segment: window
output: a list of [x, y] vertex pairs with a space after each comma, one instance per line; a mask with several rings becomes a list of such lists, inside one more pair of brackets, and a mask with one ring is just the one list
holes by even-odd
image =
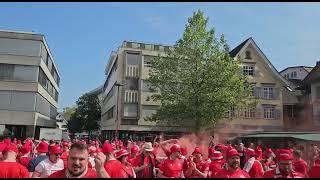
[[263, 98], [266, 99], [273, 99], [274, 97], [274, 88], [272, 87], [263, 87]]
[[293, 78], [294, 73], [292, 71], [291, 74], [291, 78]]
[[151, 67], [151, 62], [153, 58], [153, 56], [149, 56], [145, 55], [144, 58], [144, 67]]
[[234, 117], [235, 117], [235, 108], [233, 107], [231, 107], [230, 110], [227, 111], [227, 114], [229, 118]]
[[51, 72], [51, 71], [53, 67], [52, 61], [49, 55], [48, 57], [48, 61], [47, 64], [48, 62], [47, 66], [50, 72]]
[[140, 44], [140, 49], [145, 49], [145, 44], [141, 43]]
[[136, 78], [128, 78], [126, 79], [125, 88], [127, 90], [136, 90], [140, 89], [137, 87], [139, 86], [138, 79]]
[[116, 86], [113, 86], [108, 93], [103, 101], [103, 104], [106, 104], [113, 95], [114, 93], [114, 87]]
[[251, 54], [251, 52], [249, 51], [245, 51], [245, 59], [252, 59]]
[[298, 72], [294, 71], [293, 76], [295, 79], [297, 77], [297, 73]]
[[255, 116], [255, 110], [253, 109], [245, 109], [244, 112], [244, 117], [247, 118], [254, 118]]
[[268, 106], [264, 107], [264, 119], [275, 119], [275, 108], [272, 106]]
[[11, 64], [0, 64], [0, 79], [12, 80], [14, 76], [14, 69], [15, 65]]
[[128, 48], [132, 48], [132, 43], [130, 42], [126, 42], [126, 47]]
[[145, 92], [156, 92], [158, 91], [154, 88], [150, 88], [152, 87], [150, 83], [151, 82], [149, 82], [145, 80], [143, 80], [142, 83], [142, 91]]
[[106, 115], [106, 120], [112, 119], [114, 116], [114, 107], [116, 106], [111, 107], [108, 111], [107, 110], [105, 117]]
[[140, 60], [139, 55], [140, 54], [127, 53], [127, 64], [130, 65], [139, 65]]
[[159, 45], [154, 45], [154, 50], [159, 51], [160, 50]]
[[137, 117], [138, 115], [138, 105], [136, 104], [124, 104], [124, 116], [127, 117]]
[[254, 74], [254, 66], [252, 66], [244, 65], [243, 68], [243, 75], [248, 75], [253, 76]]

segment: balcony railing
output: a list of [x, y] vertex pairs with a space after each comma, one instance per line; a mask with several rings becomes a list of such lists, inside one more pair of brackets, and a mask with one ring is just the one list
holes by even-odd
[[139, 67], [135, 65], [127, 65], [126, 72], [126, 77], [139, 77]]
[[126, 90], [125, 93], [125, 100], [124, 98], [125, 103], [137, 103], [138, 101], [138, 91]]

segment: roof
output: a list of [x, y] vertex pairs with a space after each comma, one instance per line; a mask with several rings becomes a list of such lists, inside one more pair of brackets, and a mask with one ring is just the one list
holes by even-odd
[[316, 65], [308, 75], [303, 79], [303, 83], [304, 85], [309, 84], [313, 81], [320, 80], [320, 62], [319, 60], [316, 64]]
[[103, 85], [101, 85], [96, 88], [88, 92], [87, 94], [99, 94], [103, 92]]
[[287, 69], [294, 68], [301, 68], [308, 72], [309, 73], [312, 69], [314, 67], [304, 66], [290, 66], [292, 67], [288, 67], [279, 72], [281, 73], [287, 70]]
[[269, 67], [274, 74], [281, 80], [287, 85], [285, 86], [289, 86], [292, 84], [281, 75], [280, 74], [272, 64], [266, 56], [255, 42], [251, 36], [250, 38], [246, 39], [246, 40], [236, 47], [231, 51], [229, 52], [230, 56], [234, 57], [241, 52], [243, 48], [247, 46], [247, 44], [251, 43], [257, 51], [258, 53]]
[[231, 50], [229, 54], [230, 54], [231, 57], [235, 57], [244, 46], [249, 40], [251, 37], [247, 39], [243, 42], [237, 46], [232, 50]]

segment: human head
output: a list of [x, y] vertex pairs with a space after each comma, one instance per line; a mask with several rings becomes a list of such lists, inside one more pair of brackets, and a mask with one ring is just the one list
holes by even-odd
[[181, 155], [181, 147], [177, 144], [173, 144], [170, 149], [170, 158], [174, 160], [179, 158]]
[[13, 144], [10, 144], [6, 146], [2, 152], [3, 154], [4, 159], [11, 160], [9, 161], [13, 160], [16, 160], [17, 155], [19, 152], [17, 147]]
[[115, 158], [120, 161], [120, 162], [124, 164], [127, 163], [127, 158], [129, 153], [125, 150], [123, 149], [120, 150], [115, 153]]
[[202, 155], [203, 155], [201, 150], [200, 147], [195, 147], [194, 151], [193, 151], [192, 155], [194, 158], [194, 162], [200, 162], [202, 159]]
[[144, 144], [143, 147], [143, 152], [145, 156], [150, 156], [151, 155], [153, 150], [154, 150], [151, 142], [148, 142]]
[[221, 152], [219, 151], [214, 151], [210, 157], [210, 160], [213, 161], [218, 160], [222, 160], [223, 158], [223, 156]]
[[293, 158], [291, 152], [288, 150], [284, 149], [279, 151], [279, 154], [277, 160], [278, 158], [278, 164], [280, 172], [281, 172], [285, 175], [289, 175], [292, 171], [292, 162]]
[[106, 156], [106, 161], [110, 160], [110, 159], [114, 158], [113, 153], [114, 150], [111, 144], [109, 143], [104, 143], [103, 147], [102, 148], [102, 154], [103, 152]]
[[39, 154], [43, 153], [47, 153], [48, 151], [48, 144], [45, 142], [43, 141], [39, 143], [36, 149]]
[[62, 152], [61, 148], [59, 147], [61, 146], [55, 145], [57, 146], [52, 146], [50, 149], [49, 156], [49, 160], [54, 163], [55, 163], [60, 159]]
[[295, 160], [299, 160], [302, 156], [302, 152], [301, 151], [296, 149], [296, 150], [293, 151], [293, 159]]
[[226, 158], [227, 160], [228, 167], [234, 170], [235, 170], [240, 167], [240, 157], [238, 151], [236, 149], [232, 149], [228, 151], [227, 154]]
[[68, 159], [67, 166], [69, 173], [73, 176], [78, 176], [82, 174], [88, 167], [88, 162], [89, 156], [88, 152], [87, 145], [79, 143], [75, 143], [73, 144], [72, 144], [70, 149]]
[[130, 152], [131, 156], [135, 157], [139, 151], [139, 147], [136, 145], [135, 145], [131, 147]]

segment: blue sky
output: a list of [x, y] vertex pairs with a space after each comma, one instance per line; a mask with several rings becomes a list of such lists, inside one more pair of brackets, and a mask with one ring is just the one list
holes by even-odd
[[209, 27], [215, 27], [217, 34], [224, 33], [231, 48], [236, 46], [246, 39], [251, 36], [273, 64], [279, 72], [286, 67], [299, 65], [314, 66], [317, 60], [320, 60], [320, 3], [208, 3], [88, 3], [17, 3], [0, 3], [0, 29], [23, 31], [32, 31], [45, 35], [50, 48], [61, 74], [61, 81], [59, 103], [61, 109], [67, 106], [74, 105], [78, 97], [102, 84], [105, 78], [104, 69], [111, 51], [117, 49], [121, 44], [123, 40], [133, 40], [166, 44], [174, 44], [182, 35], [187, 18], [191, 16], [193, 11], [201, 8], [210, 19]]

